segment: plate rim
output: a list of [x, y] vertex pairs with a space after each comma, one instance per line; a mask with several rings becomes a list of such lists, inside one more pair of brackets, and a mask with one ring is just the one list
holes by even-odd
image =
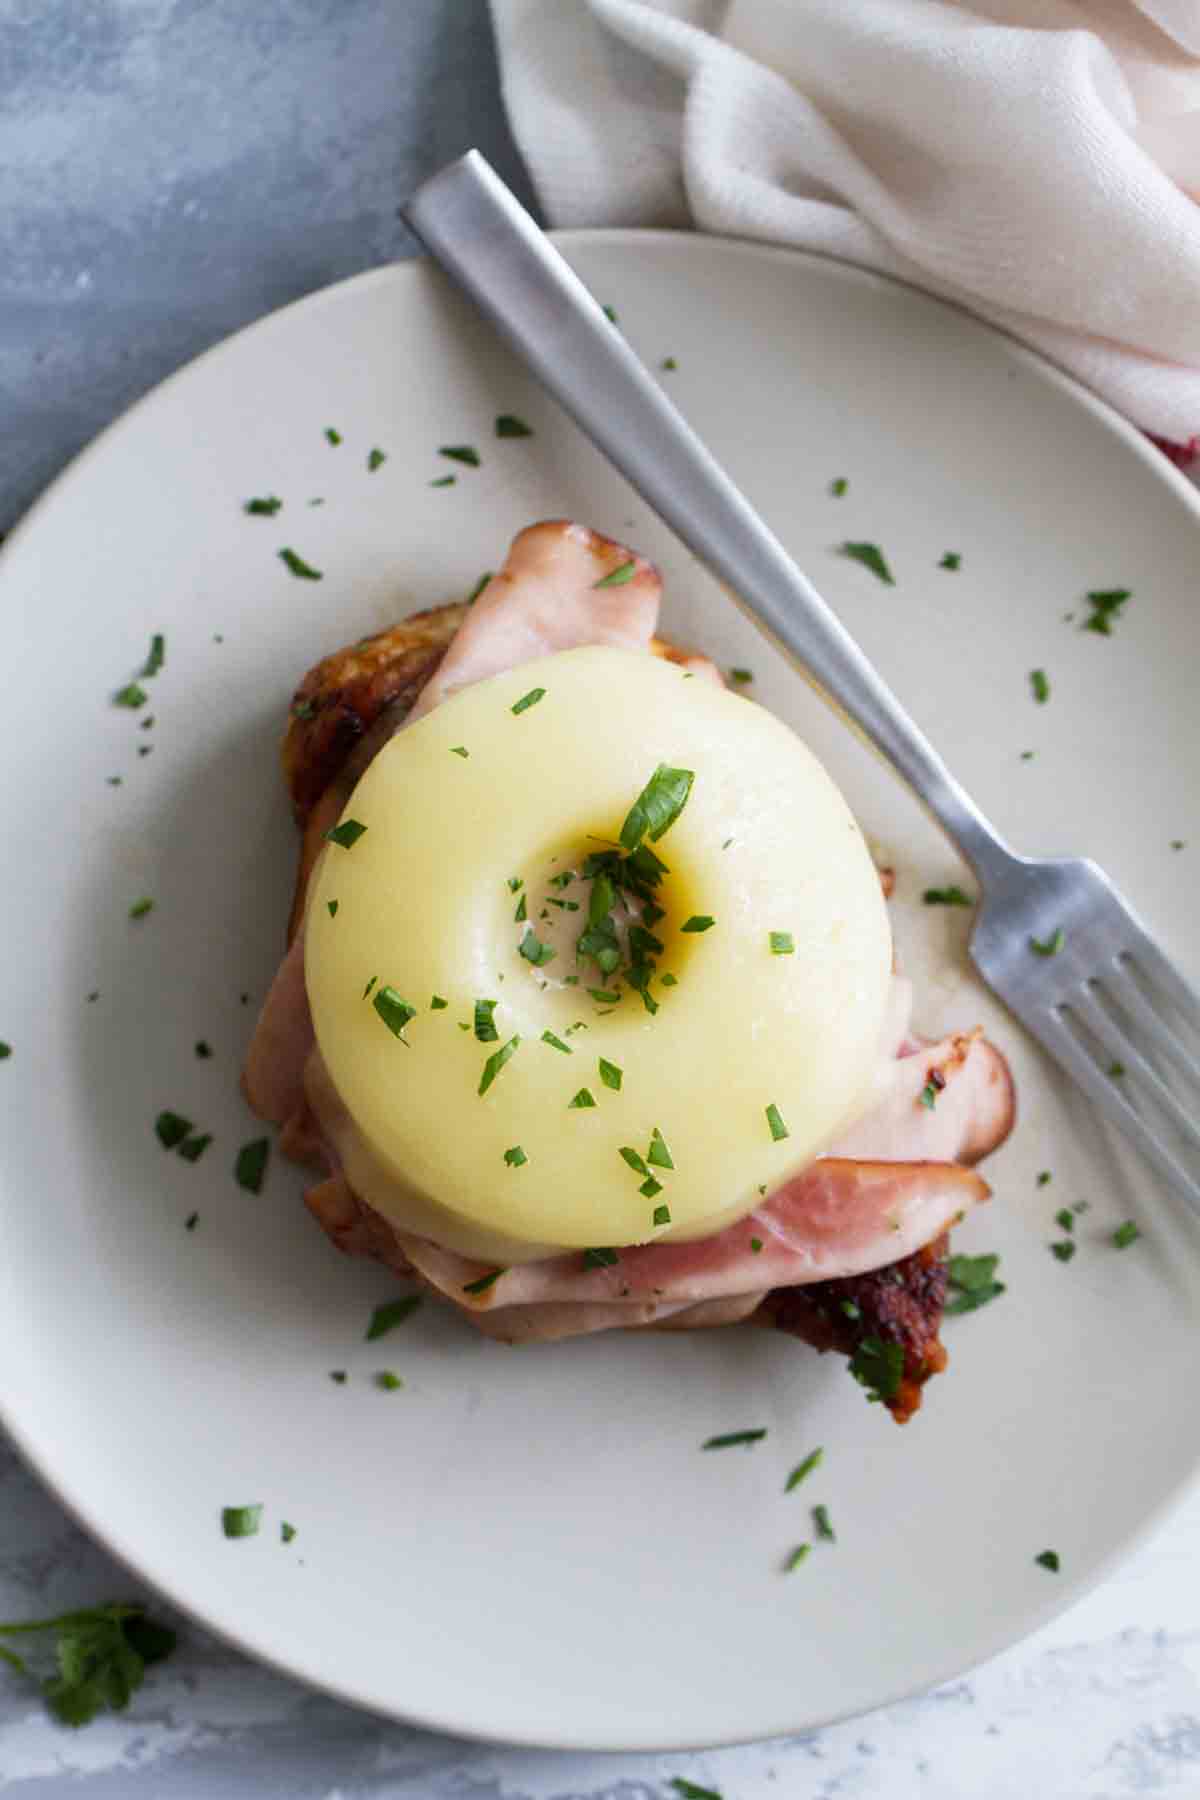
[[[554, 1733], [491, 1729], [442, 1712], [381, 1705], [335, 1677], [316, 1676], [259, 1637], [252, 1620], [236, 1632], [212, 1617], [203, 1603], [184, 1598], [142, 1568], [83, 1499], [67, 1492], [14, 1416], [13, 1404], [0, 1390], [0, 1426], [20, 1458], [76, 1526], [145, 1589], [214, 1638], [289, 1679], [374, 1716], [484, 1744], [566, 1752], [658, 1754], [727, 1748], [805, 1729], [822, 1729], [895, 1705], [975, 1671], [1057, 1619], [1101, 1585], [1200, 1489], [1200, 1437], [1190, 1469], [1088, 1573], [1054, 1590], [1030, 1621], [1015, 1632], [1006, 1627], [995, 1634], [981, 1654], [967, 1662], [949, 1655], [932, 1678], [917, 1688], [900, 1681], [867, 1707], [831, 1713], [814, 1727], [781, 1720], [764, 1732], [758, 1728], [670, 1740], [648, 1733], [631, 1733], [618, 1740], [561, 1730]], [[547, 234], [561, 249], [601, 245], [635, 253], [652, 244], [683, 253], [803, 266], [828, 278], [884, 292], [899, 289], [968, 321], [973, 328], [1002, 341], [1008, 355], [1066, 397], [1134, 455], [1200, 523], [1200, 492], [1141, 429], [1088, 387], [1006, 329], [978, 316], [969, 306], [905, 280], [829, 254], [696, 231], [603, 226], [554, 231]], [[135, 400], [71, 456], [11, 528], [0, 548], [0, 582], [43, 516], [108, 449], [110, 439], [168, 398], [176, 385], [236, 342], [272, 328], [295, 311], [340, 304], [357, 292], [418, 279], [436, 264], [420, 253], [374, 267], [313, 290], [239, 327], [179, 366]]]

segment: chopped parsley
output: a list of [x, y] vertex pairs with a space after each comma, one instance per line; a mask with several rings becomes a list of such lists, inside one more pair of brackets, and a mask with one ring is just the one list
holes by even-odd
[[196, 1163], [213, 1140], [211, 1133], [198, 1133], [188, 1136], [178, 1147], [178, 1154], [190, 1163]]
[[1049, 1185], [1052, 1179], [1052, 1173], [1048, 1170], [1044, 1170], [1039, 1172], [1036, 1178], [1036, 1185], [1039, 1187]]
[[513, 1168], [524, 1166], [529, 1160], [524, 1150], [519, 1144], [505, 1150], [503, 1159], [506, 1165]]
[[291, 547], [283, 547], [278, 553], [280, 559], [295, 577], [310, 580], [323, 580], [323, 573], [308, 563]]
[[861, 564], [872, 572], [884, 585], [895, 585], [894, 578], [883, 553], [875, 543], [845, 541], [837, 548], [840, 554]]
[[663, 371], [670, 372], [675, 372], [678, 367], [677, 361], [673, 356], [669, 356], [662, 359], [660, 366]]
[[1030, 672], [1030, 682], [1032, 694], [1036, 703], [1041, 704], [1046, 703], [1050, 695], [1050, 683], [1044, 670], [1036, 669]]
[[257, 1195], [261, 1190], [269, 1160], [270, 1142], [266, 1137], [248, 1142], [239, 1149], [235, 1162], [234, 1173], [237, 1184], [246, 1191]]
[[956, 552], [945, 552], [938, 565], [939, 569], [954, 571], [960, 570], [961, 564], [961, 554]]
[[608, 303], [602, 304], [602, 312], [612, 325], [618, 324], [618, 316], [615, 309]]
[[445, 488], [456, 484], [457, 477], [452, 473], [430, 481], [429, 485], [434, 488]]
[[772, 931], [768, 934], [771, 955], [789, 955], [794, 954], [795, 945], [793, 936], [790, 932]]
[[840, 1309], [845, 1317], [853, 1322], [861, 1319], [861, 1307], [851, 1299], [845, 1298], [840, 1301]]
[[493, 578], [493, 571], [485, 571], [478, 579], [471, 593], [467, 596], [466, 603], [469, 606], [473, 605]]
[[614, 1249], [606, 1247], [585, 1248], [582, 1259], [584, 1266], [588, 1268], [610, 1267], [619, 1264], [618, 1252]]
[[763, 1241], [755, 1236], [750, 1239], [750, 1248], [752, 1253], [757, 1254], [761, 1253], [763, 1246]]
[[655, 1127], [652, 1132], [652, 1136], [646, 1159], [649, 1164], [668, 1170], [674, 1170], [675, 1166], [668, 1147], [659, 1129]]
[[330, 918], [336, 917], [339, 905], [339, 901], [335, 898], [327, 901], [327, 908]]
[[185, 1229], [190, 1232], [194, 1230], [199, 1220], [199, 1212], [193, 1211], [187, 1218], [185, 1222]]
[[376, 447], [371, 449], [368, 455], [366, 466], [369, 472], [376, 472], [387, 459], [386, 454], [382, 449]]
[[596, 1108], [597, 1102], [588, 1088], [582, 1087], [574, 1096], [569, 1103], [568, 1110]]
[[520, 877], [509, 877], [506, 884], [510, 893], [517, 893], [524, 885], [524, 880]]
[[904, 1371], [904, 1354], [902, 1346], [895, 1342], [885, 1342], [874, 1336], [869, 1336], [860, 1341], [849, 1364], [849, 1372], [866, 1390], [869, 1402], [885, 1402], [894, 1398], [899, 1390]]
[[514, 1035], [511, 1039], [489, 1057], [484, 1066], [477, 1092], [482, 1097], [489, 1089], [502, 1070], [518, 1049], [521, 1040], [519, 1035]]
[[920, 1104], [927, 1109], [933, 1110], [936, 1104], [938, 1089], [931, 1079], [924, 1084], [919, 1097]]
[[660, 764], [628, 813], [621, 829], [620, 843], [627, 852], [636, 852], [647, 835], [653, 843], [659, 841], [680, 816], [688, 800], [694, 780], [694, 772]]
[[366, 984], [363, 991], [362, 998], [366, 999], [370, 994], [377, 982], [378, 977], [373, 975]]
[[526, 922], [528, 917], [526, 895], [522, 892], [518, 899], [517, 905], [514, 914], [514, 922]]
[[329, 1371], [329, 1378], [336, 1384], [341, 1385], [345, 1385], [347, 1381], [347, 1371], [339, 1369]]
[[244, 504], [244, 512], [252, 516], [275, 516], [282, 508], [284, 502], [276, 496], [253, 497]]
[[542, 1033], [541, 1041], [561, 1052], [568, 1054], [573, 1054], [572, 1047], [566, 1043], [549, 1029]]
[[554, 959], [557, 953], [552, 947], [538, 939], [530, 926], [524, 935], [519, 946], [519, 954], [534, 967], [542, 967]]
[[708, 915], [692, 915], [680, 928], [683, 933], [701, 933], [710, 929], [715, 923], [715, 919]]
[[637, 572], [637, 560], [631, 559], [617, 566], [601, 579], [592, 584], [594, 589], [603, 589], [624, 586], [633, 580]]
[[1006, 1292], [1005, 1284], [994, 1279], [999, 1259], [998, 1254], [992, 1253], [976, 1256], [958, 1255], [949, 1257], [947, 1265], [947, 1284], [952, 1296], [945, 1302], [944, 1311], [947, 1316], [959, 1315], [978, 1309]]
[[671, 1223], [671, 1215], [669, 1207], [665, 1202], [655, 1207], [652, 1217], [652, 1226], [657, 1227], [664, 1226]]
[[845, 478], [836, 478], [831, 481], [829, 491], [833, 497], [844, 497], [848, 490], [848, 480]]
[[330, 445], [335, 447], [340, 446], [343, 440], [339, 431], [332, 427], [326, 427], [323, 434]]
[[385, 1370], [377, 1373], [375, 1377], [375, 1385], [385, 1391], [397, 1391], [403, 1387], [403, 1382], [401, 1377], [393, 1371]]
[[661, 977], [661, 984], [665, 987], [673, 987], [678, 985], [677, 977], [672, 972], [665, 972]]
[[365, 834], [368, 826], [355, 819], [346, 819], [325, 833], [326, 840], [348, 850]]
[[1081, 629], [1101, 635], [1112, 636], [1112, 624], [1120, 618], [1123, 606], [1131, 597], [1131, 590], [1122, 589], [1087, 592], [1086, 599], [1091, 610]]
[[498, 1041], [499, 1035], [494, 1022], [494, 1011], [499, 1001], [493, 999], [476, 999], [474, 1006], [474, 1034], [477, 1040], [482, 1043]]
[[114, 696], [113, 703], [118, 706], [133, 710], [137, 709], [146, 704], [149, 697], [144, 689], [137, 682], [132, 682], [121, 688]]
[[701, 1446], [701, 1450], [708, 1451], [743, 1445], [749, 1445], [763, 1440], [767, 1435], [767, 1428], [750, 1428], [717, 1435], [705, 1440]]
[[405, 1000], [394, 987], [385, 984], [373, 997], [372, 1006], [384, 1024], [393, 1035], [407, 1044], [403, 1036], [404, 1028], [417, 1013], [417, 1009]]
[[729, 674], [732, 681], [740, 685], [744, 685], [752, 683], [754, 679], [753, 672], [747, 668], [736, 667], [730, 669]]
[[0, 1637], [54, 1632], [56, 1673], [39, 1680], [22, 1655], [0, 1645], [0, 1660], [16, 1673], [38, 1683], [48, 1709], [61, 1724], [76, 1728], [91, 1722], [105, 1706], [122, 1712], [143, 1681], [146, 1667], [167, 1657], [176, 1648], [176, 1632], [149, 1619], [141, 1606], [113, 1603], [45, 1618], [0, 1623]]
[[1070, 1233], [1074, 1231], [1075, 1213], [1069, 1208], [1064, 1207], [1055, 1213], [1055, 1223], [1065, 1232]]
[[163, 1148], [169, 1151], [178, 1147], [189, 1135], [193, 1130], [193, 1123], [181, 1115], [171, 1111], [162, 1111], [156, 1118], [154, 1127], [156, 1135]]
[[1036, 954], [1043, 957], [1052, 957], [1057, 955], [1065, 948], [1066, 938], [1064, 929], [1059, 925], [1048, 939], [1040, 940], [1033, 936], [1029, 937], [1029, 947]]
[[794, 1571], [806, 1561], [811, 1552], [811, 1543], [803, 1542], [795, 1547], [790, 1553], [784, 1566], [784, 1572], [789, 1574]]
[[1112, 1235], [1112, 1242], [1115, 1248], [1122, 1249], [1127, 1248], [1140, 1237], [1140, 1230], [1136, 1222], [1130, 1219], [1123, 1222], [1115, 1229]]
[[823, 1447], [817, 1447], [794, 1468], [789, 1475], [785, 1484], [784, 1493], [790, 1493], [821, 1465], [823, 1458]]
[[469, 758], [469, 751], [465, 746], [460, 745], [451, 747], [451, 753], [465, 759]]
[[1113, 1061], [1109, 1066], [1107, 1072], [1110, 1077], [1116, 1079], [1122, 1078], [1126, 1073], [1126, 1069], [1124, 1064], [1118, 1061]]
[[772, 1140], [778, 1142], [788, 1138], [790, 1134], [783, 1120], [776, 1104], [772, 1103], [765, 1108], [765, 1113]]
[[296, 1528], [289, 1521], [281, 1521], [280, 1534], [281, 1542], [285, 1544], [292, 1542], [296, 1535]]
[[1038, 1554], [1034, 1559], [1035, 1564], [1053, 1573], [1059, 1573], [1061, 1564], [1059, 1555], [1054, 1549], [1047, 1549]]
[[516, 415], [503, 414], [496, 417], [495, 424], [495, 434], [498, 439], [526, 438], [534, 435], [532, 428]]
[[154, 633], [152, 636], [146, 662], [141, 672], [142, 679], [152, 678], [157, 675], [165, 665], [165, 636], [161, 633]]
[[637, 1150], [630, 1146], [624, 1146], [619, 1149], [619, 1154], [631, 1169], [643, 1176], [649, 1176], [649, 1170], [645, 1161]]
[[440, 995], [435, 994], [431, 996], [430, 1005], [430, 1011], [445, 1010], [448, 1008], [448, 1001]]
[[223, 1507], [221, 1515], [222, 1532], [227, 1539], [240, 1539], [257, 1535], [260, 1528], [263, 1505], [260, 1503], [247, 1505]]
[[623, 1072], [620, 1067], [602, 1057], [598, 1061], [599, 1074], [602, 1084], [607, 1088], [613, 1091], [621, 1092], [623, 1077]]
[[652, 1199], [663, 1190], [663, 1184], [656, 1179], [653, 1175], [649, 1175], [639, 1189], [640, 1194], [647, 1199]]
[[960, 886], [951, 885], [943, 888], [929, 888], [923, 892], [923, 902], [927, 905], [935, 905], [970, 908], [976, 903]]
[[489, 1269], [488, 1274], [480, 1274], [478, 1282], [466, 1282], [462, 1288], [463, 1294], [487, 1294], [489, 1287], [494, 1287], [502, 1275], [507, 1273], [507, 1269]]
[[623, 996], [620, 990], [613, 992], [599, 988], [588, 988], [587, 991], [590, 997], [599, 1004], [613, 1005], [619, 1002]]
[[836, 1535], [832, 1525], [827, 1507], [823, 1504], [816, 1504], [812, 1509], [812, 1517], [817, 1538], [823, 1541], [836, 1542]]
[[[409, 1294], [381, 1304], [374, 1309], [365, 1334], [365, 1341], [375, 1341], [408, 1319], [420, 1306], [422, 1297], [418, 1294]], [[339, 1379], [335, 1372], [334, 1379]]]
[[1076, 1255], [1077, 1245], [1073, 1239], [1063, 1239], [1050, 1244], [1049, 1249], [1056, 1259], [1064, 1263], [1068, 1262]]
[[539, 687], [531, 690], [521, 697], [510, 709], [514, 715], [520, 715], [539, 702], [545, 696], [546, 690]]
[[670, 1785], [680, 1800], [722, 1800], [722, 1796], [714, 1790], [693, 1783], [682, 1777], [676, 1777], [671, 1780]]
[[471, 445], [459, 445], [457, 446], [441, 446], [438, 451], [439, 455], [470, 467], [479, 467], [481, 460], [478, 450]]

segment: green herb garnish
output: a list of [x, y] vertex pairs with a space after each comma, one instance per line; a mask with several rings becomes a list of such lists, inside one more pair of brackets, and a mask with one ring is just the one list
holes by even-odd
[[443, 1010], [448, 1009], [448, 1002], [444, 997], [435, 994], [431, 996], [430, 1005], [430, 1011]]
[[534, 435], [531, 427], [516, 415], [505, 414], [495, 417], [495, 434], [498, 439], [528, 438]]
[[629, 1167], [642, 1176], [649, 1176], [649, 1170], [645, 1161], [635, 1149], [629, 1146], [620, 1147], [619, 1153]]
[[184, 1141], [193, 1130], [193, 1123], [181, 1115], [171, 1111], [162, 1111], [156, 1118], [154, 1128], [160, 1143], [168, 1151], [174, 1149]]
[[530, 926], [519, 944], [519, 954], [534, 967], [541, 967], [553, 960], [557, 953], [554, 949], [539, 939]]
[[373, 975], [369, 979], [364, 988], [362, 996], [363, 1000], [367, 998], [377, 983], [378, 977]]
[[671, 1224], [671, 1215], [669, 1207], [665, 1202], [655, 1207], [652, 1217], [652, 1226], [657, 1227]]
[[845, 478], [834, 478], [830, 484], [830, 492], [833, 497], [844, 497], [848, 490], [848, 480]]
[[945, 552], [938, 565], [939, 569], [954, 571], [960, 570], [961, 564], [961, 554], [956, 552]]
[[1045, 1170], [1038, 1173], [1036, 1180], [1036, 1184], [1039, 1188], [1048, 1185], [1052, 1179], [1051, 1171]]
[[474, 1006], [474, 1034], [477, 1040], [482, 1043], [498, 1041], [499, 1035], [494, 1022], [494, 1011], [499, 1001], [493, 999], [476, 999]]
[[326, 427], [323, 434], [330, 445], [335, 447], [340, 446], [343, 440], [339, 431], [332, 427]]
[[429, 485], [434, 488], [445, 488], [456, 484], [457, 478], [452, 473], [430, 481]]
[[790, 1134], [782, 1118], [777, 1105], [771, 1103], [764, 1109], [772, 1140], [777, 1142], [788, 1138]]
[[899, 1390], [904, 1371], [904, 1353], [901, 1345], [890, 1341], [885, 1343], [875, 1336], [864, 1337], [857, 1347], [849, 1364], [849, 1372], [866, 1390], [869, 1402], [887, 1401], [895, 1397]]
[[561, 1052], [568, 1054], [573, 1054], [572, 1047], [551, 1031], [547, 1030], [542, 1033], [541, 1041]]
[[386, 1391], [397, 1391], [403, 1387], [402, 1377], [390, 1370], [385, 1370], [377, 1373], [375, 1377], [375, 1385]]
[[657, 1167], [669, 1170], [674, 1170], [675, 1166], [668, 1147], [659, 1129], [655, 1127], [652, 1132], [652, 1137], [646, 1157], [647, 1162]]
[[732, 681], [740, 685], [752, 684], [754, 678], [752, 671], [742, 667], [730, 668], [729, 674]]
[[234, 1174], [237, 1184], [246, 1191], [257, 1195], [261, 1190], [269, 1160], [270, 1142], [266, 1137], [248, 1142], [239, 1149], [235, 1162]]
[[1076, 1255], [1077, 1245], [1073, 1239], [1064, 1239], [1048, 1245], [1052, 1254], [1061, 1262], [1068, 1262]]
[[373, 1008], [391, 1033], [407, 1045], [403, 1036], [404, 1028], [417, 1013], [417, 1009], [405, 1000], [394, 987], [385, 984], [375, 995], [372, 1001]]
[[663, 1184], [656, 1179], [653, 1175], [649, 1175], [639, 1189], [640, 1194], [650, 1200], [663, 1191]]
[[260, 1528], [263, 1505], [260, 1503], [247, 1505], [223, 1507], [221, 1515], [221, 1523], [224, 1536], [229, 1539], [240, 1539], [257, 1535]]
[[816, 1504], [812, 1509], [812, 1516], [817, 1538], [824, 1541], [832, 1542], [836, 1541], [836, 1535], [831, 1523], [827, 1507], [823, 1504]]
[[959, 1315], [977, 1309], [1006, 1292], [1005, 1284], [994, 1279], [999, 1257], [997, 1253], [974, 1256], [959, 1255], [950, 1257], [947, 1264], [947, 1282], [954, 1295], [944, 1305], [945, 1315]]
[[369, 827], [355, 819], [346, 819], [324, 834], [328, 841], [349, 850], [364, 834]]
[[469, 758], [469, 750], [464, 746], [460, 745], [451, 747], [451, 753], [465, 759]]
[[1047, 1549], [1040, 1553], [1034, 1558], [1035, 1564], [1051, 1572], [1058, 1573], [1060, 1569], [1060, 1556], [1055, 1550]]
[[375, 1341], [408, 1319], [421, 1305], [422, 1296], [418, 1294], [409, 1294], [381, 1304], [374, 1309], [365, 1336], [365, 1341]]
[[683, 933], [702, 933], [711, 928], [715, 923], [715, 919], [708, 915], [692, 915], [680, 928]]
[[770, 950], [772, 955], [789, 955], [794, 954], [794, 941], [793, 936], [790, 932], [770, 931], [769, 936]]
[[546, 690], [539, 687], [531, 690], [520, 698], [510, 709], [514, 715], [520, 715], [539, 702], [545, 696]]
[[198, 1133], [187, 1137], [178, 1147], [178, 1154], [190, 1163], [196, 1163], [213, 1140], [211, 1133]]
[[375, 447], [369, 452], [366, 465], [369, 472], [376, 472], [387, 459], [386, 454], [382, 449]]
[[844, 1298], [839, 1303], [840, 1309], [845, 1317], [853, 1322], [861, 1319], [861, 1308], [854, 1300]]
[[1139, 1238], [1141, 1234], [1138, 1226], [1134, 1220], [1126, 1220], [1115, 1229], [1112, 1235], [1112, 1242], [1115, 1248], [1122, 1249], [1127, 1248]]
[[753, 1428], [716, 1435], [704, 1441], [700, 1448], [705, 1451], [714, 1450], [755, 1443], [764, 1439], [767, 1435], [767, 1428]]
[[323, 573], [308, 563], [291, 547], [283, 547], [278, 553], [280, 559], [295, 577], [310, 580], [323, 580]]
[[823, 1458], [823, 1447], [817, 1447], [792, 1470], [785, 1484], [784, 1493], [790, 1493], [821, 1465]]
[[76, 1729], [92, 1721], [105, 1706], [122, 1712], [143, 1681], [146, 1667], [167, 1657], [177, 1645], [176, 1632], [149, 1619], [141, 1606], [114, 1603], [39, 1619], [0, 1623], [0, 1636], [20, 1636], [52, 1631], [56, 1633], [55, 1654], [57, 1673], [40, 1680], [22, 1655], [0, 1646], [0, 1660], [19, 1674], [39, 1683], [47, 1707], [60, 1723]]
[[660, 366], [663, 371], [670, 372], [677, 371], [678, 365], [677, 361], [673, 356], [669, 356], [662, 359]]
[[165, 665], [165, 636], [161, 633], [154, 633], [152, 636], [146, 662], [141, 672], [142, 679], [152, 678], [157, 675]]
[[630, 810], [621, 828], [620, 842], [626, 851], [635, 852], [647, 835], [654, 842], [659, 841], [676, 821], [686, 805], [694, 779], [694, 772], [660, 764]]
[[613, 1091], [621, 1092], [623, 1077], [623, 1072], [621, 1068], [601, 1057], [598, 1062], [600, 1078], [604, 1086]]
[[845, 541], [837, 548], [840, 554], [863, 565], [876, 575], [878, 579], [886, 585], [895, 585], [894, 579], [883, 553], [875, 543]]
[[1043, 941], [1031, 936], [1029, 940], [1030, 949], [1041, 957], [1050, 957], [1058, 955], [1065, 946], [1066, 939], [1065, 932], [1061, 926], [1056, 928], [1052, 935], [1047, 939]]
[[524, 1166], [529, 1160], [527, 1155], [520, 1145], [516, 1145], [504, 1150], [504, 1161], [507, 1166], [514, 1168]]
[[254, 516], [274, 516], [281, 510], [283, 503], [277, 496], [253, 497], [244, 504], [244, 513]]
[[757, 1254], [761, 1253], [763, 1246], [763, 1241], [755, 1236], [750, 1239], [750, 1248], [752, 1253]]
[[920, 1105], [932, 1111], [936, 1104], [938, 1089], [931, 1079], [923, 1087], [919, 1096]]
[[145, 690], [136, 682], [132, 682], [121, 688], [114, 696], [113, 703], [118, 706], [133, 710], [137, 709], [146, 704], [148, 700], [148, 696]]
[[1033, 697], [1036, 703], [1043, 704], [1048, 700], [1050, 693], [1050, 684], [1044, 669], [1034, 669], [1029, 676]]
[[1080, 629], [1111, 637], [1113, 623], [1120, 617], [1123, 606], [1131, 597], [1131, 589], [1089, 591], [1085, 597], [1092, 611]]
[[693, 1783], [682, 1777], [676, 1777], [671, 1780], [670, 1785], [681, 1800], [722, 1800], [722, 1796], [714, 1790]]
[[481, 1097], [486, 1093], [519, 1046], [521, 1040], [519, 1035], [515, 1035], [486, 1060], [477, 1091]]
[[588, 1088], [584, 1087], [577, 1092], [569, 1103], [568, 1110], [575, 1109], [583, 1109], [596, 1108], [597, 1102]]
[[1073, 1211], [1069, 1208], [1063, 1208], [1055, 1213], [1055, 1221], [1063, 1231], [1070, 1233], [1074, 1231], [1075, 1216]]
[[619, 1262], [618, 1252], [614, 1248], [600, 1247], [584, 1249], [582, 1261], [587, 1268], [616, 1266]]
[[1113, 1061], [1108, 1067], [1107, 1072], [1110, 1077], [1116, 1079], [1122, 1078], [1126, 1073], [1126, 1069], [1124, 1064], [1118, 1061]]
[[330, 918], [336, 917], [339, 905], [339, 901], [335, 898], [327, 901], [327, 908]]
[[296, 1528], [289, 1521], [281, 1521], [280, 1534], [281, 1542], [285, 1544], [292, 1542], [296, 1535]]
[[478, 450], [471, 445], [460, 445], [458, 446], [441, 446], [438, 451], [439, 455], [470, 467], [479, 467], [481, 460]]
[[471, 593], [467, 596], [466, 603], [469, 606], [473, 605], [493, 578], [493, 571], [485, 571], [478, 579]]
[[185, 1229], [190, 1232], [194, 1230], [199, 1220], [199, 1212], [193, 1211], [185, 1221]]
[[923, 892], [923, 902], [927, 905], [937, 905], [970, 908], [976, 903], [960, 886], [951, 885], [943, 888], [929, 888]]
[[806, 1561], [811, 1552], [811, 1543], [804, 1542], [795, 1547], [788, 1556], [784, 1566], [784, 1572], [789, 1574], [794, 1571]]
[[521, 893], [518, 900], [514, 915], [514, 922], [526, 922], [528, 917], [526, 895]]

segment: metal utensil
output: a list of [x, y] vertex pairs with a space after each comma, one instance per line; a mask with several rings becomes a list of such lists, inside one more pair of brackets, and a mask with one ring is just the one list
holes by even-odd
[[1021, 858], [1000, 839], [832, 612], [664, 394], [584, 285], [482, 156], [474, 150], [424, 183], [403, 211], [408, 224], [595, 444], [693, 552], [723, 580], [767, 636], [800, 663], [819, 689], [861, 729], [919, 796], [974, 869], [982, 893], [969, 950], [983, 977], [1097, 1106], [1128, 1132], [1158, 1171], [1200, 1212], [1200, 1128], [1200, 998], [1164, 955], [1100, 868], [1089, 860]]

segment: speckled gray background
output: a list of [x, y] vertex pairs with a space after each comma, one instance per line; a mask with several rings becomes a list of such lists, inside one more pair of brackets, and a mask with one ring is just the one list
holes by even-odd
[[[409, 250], [396, 207], [422, 176], [475, 142], [527, 199], [529, 190], [503, 120], [484, 0], [0, 0], [0, 529], [9, 525], [77, 448], [163, 375], [243, 323], [303, 293]], [[188, 1629], [178, 1655], [152, 1674], [130, 1711], [71, 1734], [52, 1724], [23, 1687], [0, 1670], [0, 1794], [25, 1800], [669, 1800], [676, 1774], [742, 1800], [1098, 1800], [1144, 1795], [1200, 1800], [1200, 1502], [1194, 1501], [1135, 1560], [1063, 1619], [975, 1676], [864, 1720], [770, 1744], [704, 1755], [605, 1758], [485, 1748], [381, 1722], [309, 1692]], [[76, 1530], [0, 1439], [0, 1618], [20, 1618], [130, 1593], [130, 1580]]]

